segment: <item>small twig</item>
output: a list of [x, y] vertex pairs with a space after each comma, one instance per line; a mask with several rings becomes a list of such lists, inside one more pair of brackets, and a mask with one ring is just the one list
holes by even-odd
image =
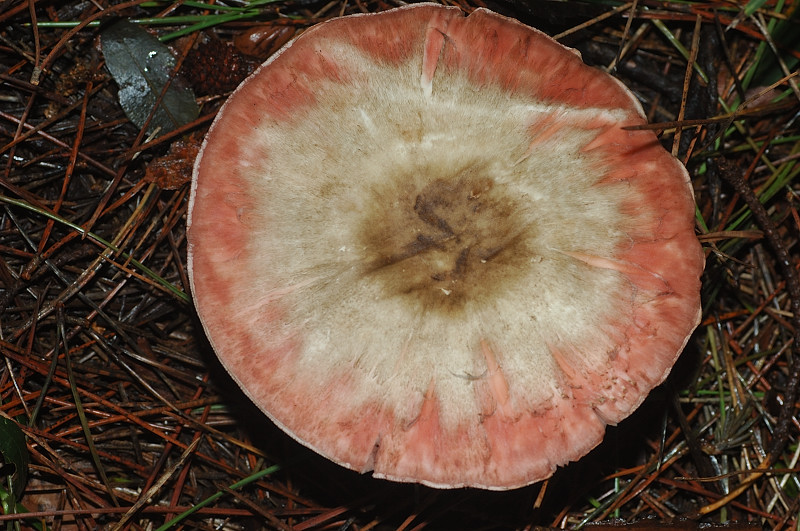
[[790, 86], [797, 100], [800, 101], [800, 89], [794, 79], [794, 75], [790, 71], [785, 62], [782, 58], [777, 46], [773, 40], [770, 32], [768, 29], [761, 13], [757, 13], [752, 19], [762, 34], [765, 40], [774, 54], [778, 63]]
[[[623, 33], [617, 53], [609, 65], [605, 70], [610, 73], [615, 71], [617, 65], [627, 51], [628, 46], [633, 43], [628, 41], [633, 20], [635, 19], [638, 6], [638, 0], [634, 0], [631, 4], [630, 13], [627, 19]], [[641, 28], [647, 28], [644, 24]], [[636, 37], [633, 40], [635, 43]]]
[[41, 46], [38, 26], [37, 21], [36, 9], [34, 0], [28, 0], [29, 9], [29, 13], [31, 20], [31, 24], [34, 41], [35, 53], [34, 58], [34, 68], [38, 68], [41, 57]]
[[168, 468], [155, 483], [153, 486], [140, 496], [136, 503], [127, 511], [116, 525], [112, 527], [112, 531], [118, 531], [149, 501], [184, 463], [192, 454], [198, 445], [201, 439], [197, 438], [186, 448], [177, 461]]
[[[684, 119], [688, 97], [690, 83], [692, 76], [693, 68], [696, 63], [699, 50], [700, 32], [702, 22], [702, 18], [698, 15], [696, 19], [693, 33], [690, 57], [688, 58], [684, 79], [680, 108], [677, 121], [681, 123]], [[678, 157], [683, 128], [677, 128], [673, 140], [672, 155]]]
[[101, 480], [104, 485], [113, 505], [118, 506], [120, 505], [116, 495], [107, 476], [106, 472], [97, 450], [94, 438], [88, 425], [88, 420], [86, 417], [84, 407], [77, 388], [77, 380], [74, 374], [68, 342], [65, 331], [64, 322], [64, 307], [60, 302], [57, 306], [57, 313], [58, 331], [60, 343], [63, 349], [65, 365], [67, 373], [67, 377], [72, 394], [75, 408], [80, 419], [88, 449], [97, 472]]
[[[78, 157], [107, 174], [114, 175], [115, 171], [82, 152], [78, 152]], [[72, 146], [49, 134], [40, 130], [36, 133], [42, 137], [61, 148], [67, 150], [71, 150]], [[8, 120], [14, 123], [23, 123], [23, 127], [33, 130], [34, 126], [23, 122], [22, 120], [4, 112], [0, 111], [0, 117]]]
[[571, 28], [553, 36], [554, 39], [558, 40], [566, 36], [586, 28], [602, 21], [626, 10], [630, 9], [634, 2], [628, 2], [613, 9], [599, 16]]
[[[73, 145], [70, 153], [69, 160], [63, 179], [60, 193], [51, 210], [55, 214], [59, 214], [65, 198], [68, 192], [80, 150], [80, 146], [83, 140], [85, 129], [87, 112], [92, 86], [91, 80], [85, 89], [77, 130], [73, 140]], [[46, 248], [51, 233], [56, 222], [52, 219], [48, 219], [44, 230], [40, 238], [36, 252], [34, 256], [24, 268], [20, 276], [25, 280], [29, 280], [34, 271], [39, 267], [42, 256]]]

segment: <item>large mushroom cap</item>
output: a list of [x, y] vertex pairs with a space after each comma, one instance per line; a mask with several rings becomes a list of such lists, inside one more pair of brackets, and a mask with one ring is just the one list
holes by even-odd
[[292, 437], [344, 466], [381, 477], [442, 487], [515, 488], [550, 476], [556, 467], [582, 456], [601, 441], [605, 426], [627, 417], [666, 376], [699, 319], [699, 279], [704, 260], [693, 230], [693, 197], [685, 168], [660, 146], [652, 132], [622, 128], [646, 123], [636, 99], [611, 76], [584, 65], [578, 55], [535, 30], [481, 8], [466, 17], [456, 8], [418, 4], [382, 13], [335, 19], [308, 30], [264, 65], [231, 96], [211, 129], [195, 168], [189, 223], [189, 264], [196, 307], [211, 342], [226, 368], [254, 402]]

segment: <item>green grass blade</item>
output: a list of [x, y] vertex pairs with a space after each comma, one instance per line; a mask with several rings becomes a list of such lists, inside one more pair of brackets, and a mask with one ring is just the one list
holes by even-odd
[[4, 203], [22, 208], [39, 214], [71, 228], [83, 236], [97, 243], [118, 254], [141, 271], [146, 276], [150, 278], [165, 288], [183, 302], [189, 302], [190, 298], [184, 291], [169, 282], [140, 262], [121, 250], [110, 242], [74, 223], [53, 213], [35, 206], [25, 201], [12, 198], [0, 195], [0, 203]]
[[[167, 522], [163, 525], [156, 529], [156, 531], [165, 531], [178, 524], [188, 517], [202, 508], [207, 506], [215, 501], [224, 495], [225, 491], [219, 491]], [[255, 473], [229, 486], [229, 490], [236, 490], [260, 479], [276, 472], [281, 469], [279, 465], [274, 465], [265, 469]]]

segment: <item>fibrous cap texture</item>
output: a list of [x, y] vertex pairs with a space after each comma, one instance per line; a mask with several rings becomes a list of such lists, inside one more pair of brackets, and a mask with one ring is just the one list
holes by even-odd
[[645, 123], [640, 107], [631, 93], [609, 75], [584, 65], [578, 55], [535, 30], [481, 8], [466, 17], [456, 8], [419, 4], [377, 14], [338, 18], [310, 29], [266, 63], [231, 96], [209, 132], [195, 167], [188, 228], [190, 277], [197, 310], [216, 353], [246, 394], [289, 435], [343, 466], [387, 478], [442, 487], [515, 488], [550, 476], [557, 466], [579, 458], [599, 443], [606, 427], [628, 416], [667, 374], [699, 319], [699, 280], [704, 260], [693, 229], [693, 196], [685, 168], [660, 146], [652, 132], [624, 128]]

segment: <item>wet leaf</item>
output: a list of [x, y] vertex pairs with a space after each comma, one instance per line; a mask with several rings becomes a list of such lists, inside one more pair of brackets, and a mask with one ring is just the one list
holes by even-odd
[[26, 486], [29, 461], [25, 437], [22, 431], [14, 421], [0, 414], [0, 458], [2, 467], [8, 470], [0, 480], [1, 485], [7, 473], [11, 478], [11, 492], [17, 500]]
[[[101, 44], [107, 67], [119, 86], [119, 101], [126, 115], [135, 124], [141, 128], [150, 114], [159, 96], [170, 78], [170, 73], [175, 65], [175, 59], [168, 48], [156, 38], [141, 28], [122, 19], [109, 27], [101, 34]], [[173, 79], [147, 129], [148, 135], [158, 129], [161, 135], [195, 119], [200, 112], [191, 89], [182, 87]]]

